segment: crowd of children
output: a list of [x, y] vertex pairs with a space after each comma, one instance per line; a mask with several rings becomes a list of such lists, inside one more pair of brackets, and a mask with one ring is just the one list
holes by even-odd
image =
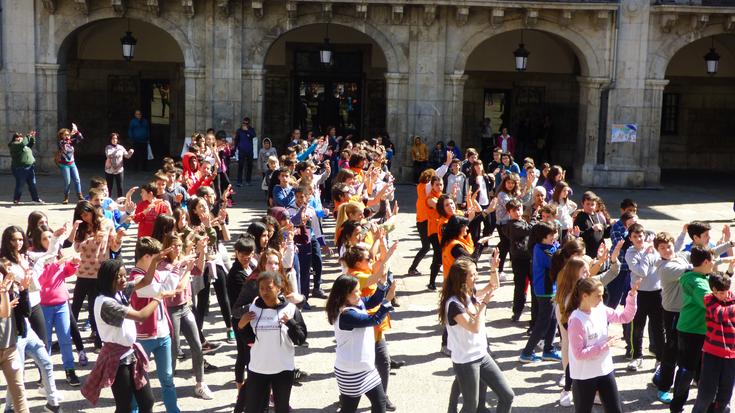
[[[387, 343], [392, 313], [398, 306], [392, 260], [399, 243], [391, 238], [399, 209], [389, 165], [393, 146], [380, 139], [359, 141], [330, 134], [302, 138], [297, 129], [281, 157], [267, 138], [257, 154], [253, 153], [254, 132], [246, 118], [232, 146], [223, 131], [195, 135], [181, 161], [166, 158], [147, 184], [125, 189], [123, 162], [134, 153], [121, 146], [114, 132], [105, 151], [104, 178], [92, 178], [89, 191], [81, 196], [68, 223], [52, 229], [42, 210], [29, 215], [27, 228], [7, 226], [0, 242], [0, 362], [8, 387], [8, 409], [27, 413], [22, 362], [30, 356], [39, 369], [47, 397], [46, 411], [61, 411], [50, 358], [54, 332], [69, 386], [81, 386], [82, 395], [96, 405], [103, 389], [110, 386], [117, 412], [151, 412], [154, 401], [148, 373], [155, 370], [166, 412], [180, 412], [173, 378], [184, 336], [191, 354], [196, 398], [215, 398], [205, 379], [208, 372], [220, 369], [205, 360], [223, 344], [208, 340], [204, 328], [214, 287], [223, 331], [238, 350], [233, 371], [238, 394], [234, 412], [261, 412], [271, 406], [279, 413], [289, 412], [292, 385], [306, 374], [296, 366], [295, 347], [305, 344], [309, 332], [301, 312], [313, 309], [314, 298], [326, 299], [326, 312], [336, 343], [334, 370], [341, 413], [354, 413], [363, 394], [370, 400], [372, 413], [398, 409], [388, 396], [390, 371], [404, 364], [391, 359]], [[433, 250], [426, 288], [439, 291], [438, 318], [443, 330], [441, 351], [451, 358], [456, 379], [449, 394], [449, 412], [455, 412], [460, 393], [463, 413], [485, 412], [488, 386], [497, 396], [497, 412], [511, 412], [515, 392], [488, 347], [485, 309], [505, 278], [503, 268], [508, 259], [513, 280], [512, 323], [521, 323], [530, 291], [530, 319], [527, 342], [517, 357], [520, 364], [559, 363], [560, 405], [587, 413], [598, 400], [607, 412], [622, 412], [623, 401], [616, 385], [611, 347], [618, 339], [607, 330], [610, 323], [622, 323], [629, 371], [643, 370], [643, 334], [648, 324], [649, 349], [657, 359], [652, 378], [658, 399], [676, 413], [683, 411], [692, 381], [699, 383], [694, 412], [727, 411], [735, 379], [731, 362], [735, 357], [735, 297], [730, 291], [733, 245], [727, 225], [718, 244], [710, 243], [710, 225], [700, 221], [689, 222], [676, 239], [669, 233], [648, 231], [637, 219], [637, 204], [629, 198], [620, 202], [620, 218], [612, 218], [602, 199], [591, 191], [583, 192], [578, 207], [561, 166], [537, 165], [530, 157], [516, 164], [509, 140], [501, 138], [490, 163], [483, 162], [472, 147], [463, 154], [452, 144], [435, 166], [417, 172], [416, 225], [421, 244], [406, 276], [420, 277], [424, 255]], [[233, 234], [228, 209], [234, 204], [228, 164], [236, 151], [240, 161], [237, 185], [250, 184], [254, 160], [268, 211]], [[59, 165], [65, 179], [65, 203], [72, 183], [79, 186], [72, 146], [82, 138], [77, 130], [59, 130]], [[96, 360], [92, 373], [80, 379], [74, 366], [89, 363], [78, 323], [86, 300]], [[325, 293], [321, 283], [326, 258], [336, 254], [342, 272]], [[491, 249], [489, 283], [479, 287], [478, 260]], [[35, 136], [16, 136], [10, 141], [20, 156], [32, 146]], [[132, 223], [138, 224], [133, 255], [122, 253]], [[324, 220], [335, 220], [334, 234], [325, 233]], [[66, 279], [75, 275], [73, 295], [68, 291]], [[499, 242], [488, 249], [496, 228]], [[726, 273], [716, 266], [729, 262]]]

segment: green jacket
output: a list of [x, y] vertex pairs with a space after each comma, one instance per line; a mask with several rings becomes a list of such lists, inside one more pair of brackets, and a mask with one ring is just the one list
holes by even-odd
[[687, 333], [705, 335], [707, 331], [705, 317], [706, 310], [704, 302], [704, 296], [711, 292], [708, 282], [708, 275], [693, 271], [688, 271], [683, 274], [679, 280], [682, 290], [683, 305], [680, 314], [677, 326], [678, 331]]
[[35, 143], [35, 137], [30, 137], [26, 136], [19, 142], [12, 141], [8, 143], [10, 155], [12, 160], [11, 164], [11, 168], [22, 167], [27, 167], [32, 165], [36, 162], [31, 149]]

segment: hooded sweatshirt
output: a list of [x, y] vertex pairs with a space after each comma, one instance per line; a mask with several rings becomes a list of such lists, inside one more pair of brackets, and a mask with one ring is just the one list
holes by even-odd
[[[269, 138], [265, 138], [263, 141], [263, 147], [260, 148], [258, 156], [258, 169], [261, 173], [268, 171], [267, 161], [270, 156], [277, 156], [277, 152]], [[266, 141], [270, 144], [268, 149], [264, 148]]]

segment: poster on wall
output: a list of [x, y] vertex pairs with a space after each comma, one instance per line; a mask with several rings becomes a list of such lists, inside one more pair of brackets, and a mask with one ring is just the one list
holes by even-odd
[[630, 124], [612, 124], [611, 143], [617, 143], [626, 142], [635, 143], [637, 139], [637, 124], [632, 123]]

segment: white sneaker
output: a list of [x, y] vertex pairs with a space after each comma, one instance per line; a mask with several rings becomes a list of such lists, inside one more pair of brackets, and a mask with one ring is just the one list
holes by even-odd
[[568, 407], [572, 406], [573, 403], [572, 398], [572, 393], [568, 391], [562, 390], [559, 401], [560, 406], [564, 407]]
[[602, 405], [601, 399], [600, 398], [599, 393], [596, 393], [595, 395], [594, 402], [592, 402], [596, 405]]
[[499, 281], [501, 282], [505, 282], [507, 279], [506, 273], [502, 272], [499, 275]]
[[212, 400], [214, 397], [212, 392], [205, 383], [198, 383], [195, 387], [195, 396], [205, 400]]
[[635, 359], [631, 360], [627, 367], [627, 370], [632, 372], [636, 372], [640, 369], [642, 368], [642, 358], [637, 358], [639, 359]]

